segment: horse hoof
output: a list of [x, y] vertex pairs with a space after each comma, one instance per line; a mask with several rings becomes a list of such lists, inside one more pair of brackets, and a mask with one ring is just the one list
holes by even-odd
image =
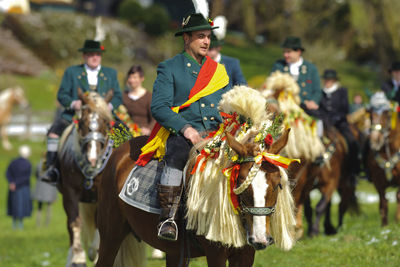
[[154, 249], [152, 253], [152, 258], [155, 259], [162, 259], [164, 256], [163, 252], [157, 249]]

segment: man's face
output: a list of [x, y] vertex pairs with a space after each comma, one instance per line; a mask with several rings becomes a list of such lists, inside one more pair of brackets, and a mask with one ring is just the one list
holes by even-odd
[[186, 46], [186, 51], [190, 54], [195, 58], [202, 57], [206, 56], [210, 44], [211, 30], [201, 30], [199, 31], [195, 31], [191, 32], [191, 35], [187, 34], [184, 34], [184, 39]]
[[221, 49], [221, 47], [217, 46], [219, 47], [214, 47], [209, 49], [207, 53], [207, 57], [208, 55], [211, 59], [216, 60], [217, 57]]
[[393, 79], [399, 82], [400, 80], [400, 70], [392, 70], [391, 74]]
[[326, 88], [331, 88], [329, 87], [333, 86], [336, 81], [335, 79], [324, 79], [324, 84]]
[[286, 63], [294, 63], [298, 61], [300, 59], [302, 51], [300, 50], [295, 50], [288, 48], [284, 48], [283, 51], [283, 53]]
[[102, 54], [99, 52], [86, 52], [88, 53], [84, 53], [83, 56], [84, 62], [92, 69], [94, 69], [98, 67], [101, 63], [101, 58]]

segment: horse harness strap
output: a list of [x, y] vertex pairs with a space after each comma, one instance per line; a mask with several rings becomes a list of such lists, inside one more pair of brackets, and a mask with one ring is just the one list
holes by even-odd
[[[74, 160], [81, 172], [85, 176], [84, 184], [84, 188], [87, 190], [91, 189], [93, 185], [93, 181], [96, 176], [103, 170], [109, 159], [112, 153], [113, 144], [113, 140], [109, 139], [105, 149], [100, 159], [96, 163], [96, 167], [91, 167], [86, 158], [82, 153], [78, 138], [78, 134], [75, 129], [73, 133], [75, 137], [74, 140]], [[91, 140], [99, 141], [104, 143], [106, 140], [102, 134], [97, 132], [91, 132], [83, 138], [88, 142]], [[103, 137], [104, 141], [101, 141]]]
[[375, 160], [380, 168], [384, 170], [386, 179], [390, 180], [391, 181], [393, 177], [393, 173], [392, 171], [393, 169], [400, 160], [400, 149], [395, 153], [392, 155], [390, 155], [390, 152], [388, 147], [388, 143], [386, 141], [385, 148], [386, 146], [386, 151], [387, 159], [383, 158], [380, 153], [376, 152], [374, 156]]
[[270, 207], [247, 207], [241, 200], [241, 212], [244, 213], [248, 213], [254, 216], [266, 216], [270, 215], [275, 212], [276, 208], [275, 209], [275, 205]]

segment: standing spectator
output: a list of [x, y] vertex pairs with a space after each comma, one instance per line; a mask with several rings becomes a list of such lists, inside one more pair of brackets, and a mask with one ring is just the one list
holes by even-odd
[[123, 105], [126, 107], [127, 111], [133, 122], [137, 124], [140, 128], [142, 135], [149, 135], [155, 123], [155, 121], [151, 114], [150, 105], [151, 107], [152, 94], [143, 87], [142, 84], [144, 80], [144, 73], [142, 67], [139, 65], [133, 65], [128, 71], [126, 79], [126, 88], [123, 94]]
[[382, 89], [385, 93], [388, 99], [391, 100], [395, 101], [400, 104], [400, 89], [399, 91], [400, 83], [400, 62], [398, 61], [394, 61], [388, 71], [391, 76], [391, 78], [382, 84]]
[[45, 226], [49, 225], [51, 218], [51, 205], [56, 201], [57, 197], [57, 188], [52, 185], [48, 183], [41, 180], [40, 178], [44, 169], [43, 170], [44, 159], [42, 158], [37, 165], [35, 174], [37, 179], [35, 190], [32, 198], [38, 202], [38, 209], [36, 215], [36, 222], [37, 226], [42, 225], [42, 213], [43, 207], [45, 204], [47, 208], [46, 213]]
[[8, 181], [9, 185], [8, 197], [7, 210], [7, 215], [12, 217], [13, 221], [13, 228], [16, 229], [16, 228], [23, 229], [23, 217], [31, 217], [32, 208], [32, 204], [30, 196], [30, 182], [31, 170], [32, 166], [28, 159], [31, 153], [30, 146], [24, 145], [19, 148], [19, 152], [20, 156], [12, 161], [9, 165], [6, 172], [6, 177]]

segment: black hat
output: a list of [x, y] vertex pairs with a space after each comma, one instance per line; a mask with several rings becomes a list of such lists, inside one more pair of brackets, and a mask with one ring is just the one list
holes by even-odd
[[85, 40], [84, 44], [85, 45], [81, 48], [77, 50], [84, 53], [89, 52], [105, 52], [105, 51], [104, 47], [100, 44], [100, 42], [92, 40]]
[[331, 69], [326, 69], [323, 74], [322, 78], [325, 79], [339, 80], [338, 75], [337, 77], [337, 72], [335, 70]]
[[389, 69], [388, 68], [389, 73], [392, 73], [390, 72], [394, 70], [396, 71], [400, 70], [400, 63], [399, 61], [395, 61], [395, 63], [394, 61]]
[[209, 19], [205, 19], [203, 15], [199, 13], [194, 13], [196, 14], [191, 14], [187, 16], [183, 19], [182, 26], [182, 28], [178, 30], [175, 34], [175, 36], [179, 36], [186, 32], [189, 32], [203, 30], [212, 30], [218, 28], [218, 26], [213, 27], [213, 21]]
[[213, 48], [218, 47], [224, 45], [224, 40], [219, 40], [214, 33], [211, 33], [211, 40], [210, 47], [208, 48]]
[[287, 37], [281, 45], [282, 48], [289, 48], [295, 50], [300, 50], [304, 51], [305, 50], [302, 46], [301, 41], [301, 39], [297, 37], [290, 36], [288, 37]]

